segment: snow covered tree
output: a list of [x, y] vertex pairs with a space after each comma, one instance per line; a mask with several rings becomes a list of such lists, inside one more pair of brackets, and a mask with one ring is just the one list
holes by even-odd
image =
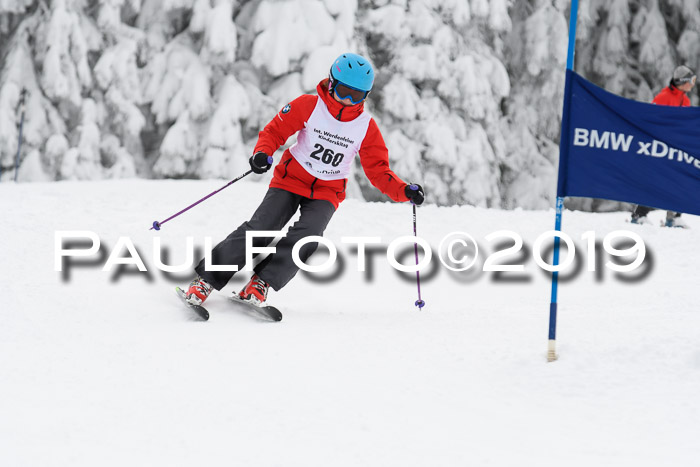
[[432, 201], [442, 204], [470, 203], [482, 206], [501, 206], [499, 163], [504, 157], [504, 141], [498, 122], [501, 116], [500, 102], [511, 90], [507, 71], [501, 60], [502, 39], [511, 27], [506, 1], [396, 1], [361, 1], [360, 29], [378, 73], [374, 97], [379, 118], [383, 126], [393, 165], [401, 176], [424, 181]]
[[[236, 3], [231, 0], [218, 0], [214, 2], [200, 1], [190, 4], [171, 2], [164, 8], [151, 8], [138, 19], [147, 29], [165, 36], [146, 66], [147, 84], [145, 94], [157, 126], [169, 126], [164, 136], [153, 170], [157, 176], [178, 177], [228, 177], [247, 169], [247, 154], [252, 149], [259, 130], [285, 103], [305, 91], [313, 91], [318, 79], [327, 73], [328, 62], [348, 47], [353, 28], [355, 3], [312, 0], [241, 2]], [[173, 14], [179, 15], [187, 25], [180, 31], [163, 26]], [[233, 7], [239, 3], [240, 7], [235, 16]]]
[[555, 197], [558, 145], [563, 97], [568, 31], [566, 6], [564, 2], [528, 1], [518, 3], [510, 9], [514, 26], [506, 41], [506, 61], [512, 81], [512, 92], [504, 104], [503, 132], [506, 136], [506, 154], [500, 167], [504, 206], [509, 207], [524, 206], [530, 208], [545, 208], [553, 204]]
[[[18, 146], [20, 94], [27, 90], [19, 180], [97, 179], [129, 177], [228, 178], [243, 172], [259, 131], [288, 101], [305, 92], [313, 92], [335, 57], [348, 49], [368, 56], [376, 66], [377, 79], [367, 107], [377, 120], [388, 145], [393, 168], [401, 177], [425, 183], [430, 201], [442, 204], [468, 203], [481, 206], [547, 208], [554, 199], [570, 1], [562, 0], [97, 0], [1, 0], [0, 11], [0, 181], [11, 180]], [[588, 0], [580, 2], [576, 71], [606, 89], [629, 98], [648, 101], [667, 84], [674, 67], [683, 63], [696, 70], [700, 62], [700, 0]], [[358, 169], [348, 190], [367, 199], [383, 199]], [[596, 201], [576, 204], [589, 209], [601, 208]]]

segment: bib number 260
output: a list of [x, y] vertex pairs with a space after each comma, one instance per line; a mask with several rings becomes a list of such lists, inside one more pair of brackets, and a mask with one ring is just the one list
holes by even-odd
[[342, 161], [345, 155], [341, 153], [335, 153], [331, 148], [325, 149], [322, 145], [317, 143], [313, 146], [317, 149], [311, 153], [310, 156], [312, 158], [320, 161], [326, 164], [330, 164], [334, 167], [337, 167]]

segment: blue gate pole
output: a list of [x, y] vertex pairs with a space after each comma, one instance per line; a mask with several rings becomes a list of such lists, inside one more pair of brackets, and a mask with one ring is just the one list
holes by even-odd
[[[552, 271], [552, 278], [548, 345], [547, 360], [550, 362], [557, 360], [556, 345], [557, 302], [558, 282], [558, 271]], [[567, 70], [573, 70], [574, 64], [575, 45], [577, 18], [578, 0], [571, 0], [571, 7], [569, 29], [567, 61]], [[556, 204], [555, 231], [559, 232], [561, 231], [564, 197], [557, 195]], [[553, 263], [555, 267], [559, 265], [560, 241], [560, 237], [556, 236], [554, 240]], [[561, 146], [569, 139], [564, 137], [564, 131], [567, 131], [562, 124], [562, 133], [560, 137], [560, 151], [567, 150]], [[562, 123], [565, 119], [565, 115], [562, 115]], [[567, 111], [566, 104], [563, 112]]]
[[14, 181], [17, 182], [19, 162], [22, 142], [23, 125], [25, 113], [25, 102], [26, 90], [27, 89], [23, 88], [20, 95], [20, 105], [21, 117], [19, 129], [18, 144], [17, 152], [15, 162], [15, 166]]

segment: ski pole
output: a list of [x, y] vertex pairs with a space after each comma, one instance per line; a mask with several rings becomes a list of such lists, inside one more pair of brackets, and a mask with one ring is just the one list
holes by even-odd
[[[416, 270], [417, 285], [418, 299], [414, 304], [420, 309], [426, 304], [421, 298], [420, 281], [420, 277], [419, 272], [420, 271]], [[416, 206], [412, 201], [413, 209], [413, 224], [414, 236], [418, 237], [417, 236], [416, 217]], [[417, 241], [414, 245], [416, 264], [418, 267], [419, 262]], [[412, 189], [418, 189], [418, 187], [413, 188], [414, 184], [409, 187]]]
[[162, 221], [163, 222], [154, 221], [151, 228], [148, 230], [160, 230], [161, 226], [165, 223], [174, 218], [180, 215], [221, 191], [236, 182], [240, 180], [248, 175], [254, 171], [251, 169], [238, 177], [232, 180], [222, 187], [218, 189], [192, 204], [184, 209]]
[[25, 99], [27, 91], [23, 88], [20, 95], [20, 100], [19, 104], [21, 113], [21, 117], [19, 129], [18, 141], [18, 145], [15, 162], [15, 166], [14, 181], [17, 183], [19, 162], [22, 142], [23, 125], [25, 114]]

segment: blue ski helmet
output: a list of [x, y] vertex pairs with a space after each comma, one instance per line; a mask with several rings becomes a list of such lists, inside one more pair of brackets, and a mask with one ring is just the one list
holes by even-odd
[[372, 89], [374, 78], [374, 70], [369, 60], [359, 55], [352, 53], [344, 53], [337, 58], [331, 66], [330, 75], [332, 81], [337, 81], [355, 89], [368, 92]]

